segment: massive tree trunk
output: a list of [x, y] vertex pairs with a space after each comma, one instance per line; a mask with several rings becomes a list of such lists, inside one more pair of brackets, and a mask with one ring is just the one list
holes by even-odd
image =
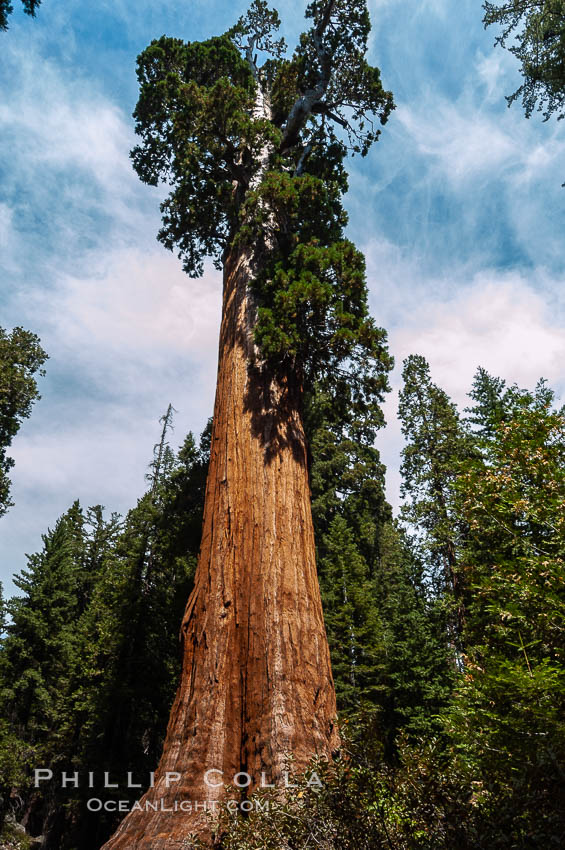
[[[253, 343], [254, 303], [248, 287], [250, 272], [249, 252], [240, 251], [227, 258], [224, 276], [224, 294], [217, 387], [201, 549], [195, 583], [183, 621], [184, 660], [182, 678], [171, 713], [164, 750], [153, 786], [140, 803], [156, 803], [159, 809], [174, 808], [175, 801], [211, 802], [225, 798], [224, 787], [210, 787], [205, 781], [206, 770], [222, 771], [208, 775], [212, 783], [233, 783], [234, 776], [244, 772], [253, 778], [249, 792], [264, 780], [283, 785], [288, 755], [293, 755], [293, 770], [302, 770], [314, 753], [328, 758], [338, 745], [335, 696], [317, 576], [304, 432], [300, 412], [300, 388], [291, 378], [275, 380], [263, 364]], [[194, 832], [209, 840], [209, 828], [201, 806], [198, 812], [132, 811], [104, 848], [153, 850], [187, 847], [187, 834]], [[181, 775], [180, 781], [167, 781], [167, 772]]]

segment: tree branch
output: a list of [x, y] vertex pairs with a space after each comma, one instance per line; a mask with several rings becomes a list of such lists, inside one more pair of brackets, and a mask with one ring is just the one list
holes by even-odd
[[348, 121], [337, 114], [328, 109], [323, 113], [344, 128], [344, 129], [351, 130], [351, 126]]
[[257, 67], [256, 60], [253, 55], [257, 41], [257, 36], [250, 36], [248, 43], [245, 50], [246, 59], [249, 65], [256, 83], [259, 84], [259, 76]]
[[294, 172], [294, 176], [300, 176], [303, 172], [305, 164], [312, 151], [314, 147], [314, 142], [312, 138], [306, 146], [303, 152], [300, 157], [299, 161]]
[[336, 4], [337, 0], [329, 0], [320, 21], [312, 33], [312, 38], [320, 66], [317, 81], [315, 87], [308, 90], [296, 100], [289, 113], [283, 133], [283, 138], [280, 148], [281, 152], [291, 147], [295, 142], [308, 117], [317, 103], [323, 98], [330, 82], [332, 69], [331, 55], [323, 45], [323, 36], [329, 24], [331, 16]]

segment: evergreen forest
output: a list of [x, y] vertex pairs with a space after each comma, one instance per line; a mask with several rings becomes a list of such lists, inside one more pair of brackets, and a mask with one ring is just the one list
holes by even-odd
[[[289, 836], [289, 846], [393, 848], [529, 848], [562, 846], [565, 805], [563, 770], [565, 759], [564, 559], [565, 555], [565, 417], [543, 380], [532, 391], [509, 385], [479, 368], [462, 412], [433, 381], [426, 360], [416, 355], [405, 361], [400, 408], [406, 444], [402, 460], [404, 509], [395, 520], [383, 494], [383, 469], [376, 451], [362, 440], [337, 434], [319, 410], [312, 415], [310, 476], [320, 582], [344, 740], [343, 753], [326, 771], [324, 793], [300, 788], [273, 817], [259, 814], [227, 823], [226, 848], [278, 847], [281, 833]], [[136, 788], [103, 789], [103, 772], [125, 786], [124, 762], [140, 786], [155, 768], [179, 674], [178, 626], [192, 582], [198, 552], [209, 449], [209, 426], [197, 441], [191, 433], [177, 451], [170, 444], [173, 411], [168, 410], [148, 469], [146, 493], [124, 518], [74, 503], [44, 535], [42, 550], [29, 557], [28, 567], [17, 579], [19, 595], [3, 603], [1, 768], [3, 817], [15, 812], [32, 835], [44, 835], [46, 848], [97, 850], [115, 827], [120, 815], [86, 811], [86, 800], [94, 794], [134, 801], [142, 792]], [[32, 766], [75, 774], [86, 763], [95, 774], [95, 787], [63, 788], [54, 780], [34, 789]]]

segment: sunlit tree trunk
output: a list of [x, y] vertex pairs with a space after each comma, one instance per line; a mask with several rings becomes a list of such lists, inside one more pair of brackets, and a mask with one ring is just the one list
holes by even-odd
[[[317, 578], [304, 431], [300, 411], [301, 388], [292, 378], [275, 379], [263, 363], [253, 341], [254, 303], [248, 286], [251, 272], [249, 253], [239, 250], [227, 258], [224, 275], [224, 293], [217, 386], [202, 541], [194, 589], [187, 606], [182, 628], [184, 657], [182, 677], [170, 717], [165, 746], [154, 784], [140, 803], [155, 802], [161, 808], [173, 808], [175, 800], [212, 801], [226, 797], [222, 783], [231, 784], [237, 774], [247, 774], [253, 778], [248, 793], [264, 781], [282, 785], [289, 754], [295, 771], [303, 770], [314, 753], [328, 758], [338, 745], [335, 696]], [[211, 838], [201, 809], [196, 812], [133, 811], [105, 848], [182, 848], [190, 831]]]

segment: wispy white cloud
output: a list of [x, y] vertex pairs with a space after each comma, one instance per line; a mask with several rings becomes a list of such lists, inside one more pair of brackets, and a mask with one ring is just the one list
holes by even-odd
[[2, 200], [12, 219], [10, 254], [18, 256], [20, 269], [26, 269], [29, 283], [31, 271], [37, 263], [44, 285], [48, 285], [50, 276], [81, 265], [96, 245], [102, 252], [129, 240], [144, 227], [153, 236], [158, 218], [157, 193], [141, 186], [131, 167], [129, 153], [135, 138], [129, 117], [102, 92], [96, 81], [77, 72], [71, 75], [65, 68], [35, 51], [9, 41], [3, 55], [5, 74], [10, 76], [11, 87], [4, 89], [0, 105]]
[[12, 453], [16, 463], [13, 473], [15, 504], [5, 519], [9, 531], [0, 538], [0, 564], [20, 569], [23, 565], [23, 553], [40, 547], [40, 535], [77, 497], [85, 505], [103, 503], [110, 509], [125, 512], [144, 490], [144, 476], [159, 429], [157, 420], [171, 402], [177, 410], [172, 445], [179, 444], [188, 430], [199, 432], [212, 412], [214, 393], [221, 286], [218, 274], [210, 270], [200, 281], [190, 281], [173, 258], [157, 248], [153, 252], [117, 251], [82, 278], [61, 275], [48, 293], [37, 291], [20, 300], [17, 311], [25, 324], [37, 328], [50, 357], [47, 380], [41, 383], [42, 398], [15, 442]]
[[[549, 177], [555, 179], [556, 167], [564, 160], [565, 144], [559, 127], [552, 127], [550, 135], [546, 132], [541, 142], [539, 129], [526, 122], [517, 110], [501, 115], [483, 111], [482, 107], [468, 103], [451, 102], [430, 95], [428, 101], [415, 107], [400, 106], [396, 115], [406, 133], [411, 136], [416, 150], [422, 155], [433, 159], [436, 170], [457, 187], [467, 186], [478, 180], [499, 182], [506, 174], [519, 184]], [[434, 110], [428, 108], [433, 98]]]
[[[565, 311], [564, 278], [539, 269], [529, 275], [517, 270], [509, 271], [486, 269], [474, 272], [468, 268], [454, 265], [451, 276], [428, 277], [414, 262], [395, 247], [381, 241], [367, 246], [371, 301], [389, 332], [390, 349], [397, 360], [391, 380], [393, 390], [385, 404], [387, 428], [379, 437], [378, 444], [387, 467], [387, 492], [394, 506], [399, 504], [400, 480], [398, 466], [403, 441], [397, 416], [398, 392], [401, 386], [402, 362], [410, 354], [422, 354], [429, 362], [433, 380], [463, 409], [467, 404], [473, 377], [479, 365], [510, 383], [532, 388], [543, 376], [561, 396], [565, 395], [565, 379], [562, 366], [565, 359]], [[380, 280], [377, 272], [385, 260], [387, 276]], [[390, 299], [386, 294], [394, 289], [395, 297]]]
[[5, 56], [12, 68], [16, 70], [16, 83], [10, 95], [0, 102], [0, 125], [5, 133], [25, 139], [25, 159], [31, 166], [79, 168], [90, 172], [93, 178], [108, 190], [122, 191], [124, 178], [129, 181], [130, 175], [127, 154], [132, 135], [121, 111], [83, 80], [63, 80], [60, 70], [49, 61], [32, 53], [23, 54], [20, 50], [8, 49]]
[[490, 174], [493, 170], [516, 165], [521, 159], [521, 152], [518, 140], [513, 138], [499, 126], [495, 120], [477, 112], [472, 113], [464, 112], [453, 103], [436, 101], [433, 116], [424, 108], [400, 107], [397, 114], [398, 119], [414, 141], [417, 149], [424, 156], [433, 157], [441, 170], [448, 179], [456, 183], [473, 181], [481, 174]]
[[[563, 312], [553, 313], [543, 293], [534, 289], [519, 273], [499, 274], [485, 271], [455, 292], [450, 299], [436, 301], [432, 299], [419, 307], [417, 321], [412, 320], [391, 333], [392, 344], [399, 360], [413, 352], [423, 354], [429, 361], [435, 378], [459, 404], [464, 404], [474, 372], [480, 366], [512, 383], [516, 382], [523, 386], [533, 386], [540, 377], [546, 377], [554, 387], [563, 391], [565, 378], [561, 369], [565, 358], [565, 328], [562, 321]], [[553, 285], [563, 287], [564, 280], [555, 280]]]
[[183, 272], [177, 259], [156, 246], [154, 251], [145, 251], [140, 247], [117, 251], [104, 260], [102, 268], [96, 268], [84, 277], [61, 275], [54, 293], [35, 292], [35, 305], [49, 317], [49, 332], [62, 355], [75, 351], [80, 359], [91, 358], [101, 351], [104, 358], [147, 359], [156, 362], [179, 355], [207, 363], [215, 354], [215, 332], [219, 324], [221, 289], [221, 277], [211, 269], [201, 279], [191, 280]]
[[518, 60], [507, 51], [500, 49], [493, 49], [486, 53], [479, 52], [475, 58], [474, 67], [477, 79], [483, 86], [482, 95], [483, 102], [491, 103], [503, 102], [503, 98], [517, 88], [518, 74], [517, 76]]
[[4, 203], [0, 203], [0, 255], [2, 258], [2, 264], [7, 272], [15, 270], [15, 258], [12, 249], [14, 239], [13, 216], [13, 212], [10, 206]]

